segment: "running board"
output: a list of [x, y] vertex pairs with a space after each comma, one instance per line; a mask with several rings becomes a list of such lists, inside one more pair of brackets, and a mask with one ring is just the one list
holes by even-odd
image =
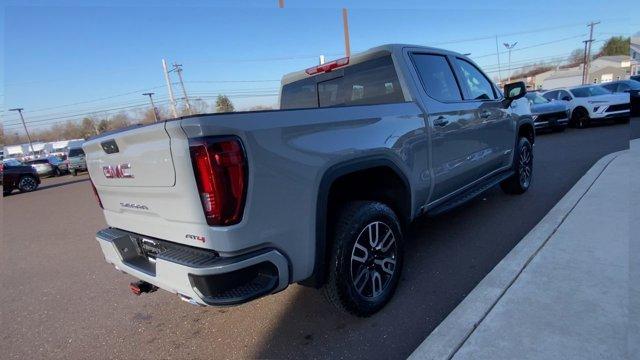
[[478, 184], [468, 189], [439, 205], [427, 211], [427, 216], [435, 216], [449, 211], [470, 201], [481, 194], [505, 180], [515, 173], [511, 170], [510, 171], [502, 172], [492, 176]]

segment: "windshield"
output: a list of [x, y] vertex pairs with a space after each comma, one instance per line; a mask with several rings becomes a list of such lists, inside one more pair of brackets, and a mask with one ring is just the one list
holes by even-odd
[[580, 98], [595, 96], [602, 95], [610, 94], [611, 92], [600, 86], [589, 86], [587, 87], [583, 87], [572, 89], [570, 90], [573, 95]]
[[56, 165], [61, 163], [62, 161], [61, 159], [55, 156], [52, 156], [48, 158], [48, 159], [50, 163]]
[[74, 149], [70, 149], [68, 156], [71, 157], [75, 157], [79, 156], [84, 155], [84, 151], [80, 148], [72, 148]]
[[23, 164], [19, 161], [15, 159], [7, 159], [2, 161], [5, 166], [19, 166]]
[[546, 98], [542, 97], [539, 93], [527, 93], [526, 92], [525, 97], [529, 100], [530, 104], [544, 104], [549, 102]]
[[640, 81], [630, 80], [628, 80], [623, 82], [624, 84], [628, 85], [631, 90], [640, 90]]

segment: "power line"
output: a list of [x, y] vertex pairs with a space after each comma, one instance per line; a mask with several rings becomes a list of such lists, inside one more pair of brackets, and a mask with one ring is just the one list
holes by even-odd
[[[42, 123], [50, 122], [51, 123], [41, 125], [52, 125], [59, 123], [70, 121], [73, 121], [73, 118], [100, 113], [110, 112], [138, 108], [145, 106], [148, 103], [137, 103], [132, 105], [113, 108], [73, 114], [66, 116], [57, 117], [28, 121], [27, 124]], [[244, 98], [277, 96], [280, 92], [273, 92], [269, 93], [247, 93], [227, 94], [228, 97], [233, 98]], [[219, 92], [217, 93], [202, 93], [203, 96], [199, 95], [198, 98], [209, 99], [215, 99], [219, 94], [223, 94], [223, 92]], [[21, 123], [12, 123], [4, 125], [8, 127], [19, 125]], [[169, 103], [169, 99], [158, 101], [158, 103]], [[67, 119], [63, 121], [53, 122], [50, 121], [59, 120], [63, 119]]]
[[[555, 40], [523, 47], [521, 47], [517, 49], [512, 50], [513, 52], [520, 51], [532, 48], [549, 45], [552, 44], [569, 40], [582, 37], [586, 34], [579, 34], [581, 35], [577, 35], [565, 38]], [[478, 56], [471, 56], [472, 59], [479, 59], [494, 56], [497, 54], [494, 52]], [[500, 52], [500, 54], [505, 54], [509, 52], [507, 51], [502, 51], [504, 52]]]
[[[498, 37], [503, 37], [535, 33], [560, 29], [565, 28], [575, 27], [583, 25], [583, 23], [576, 23], [572, 24], [564, 25], [560, 26], [548, 27], [522, 31], [510, 33], [501, 34], [497, 34]], [[448, 41], [442, 42], [434, 43], [430, 44], [436, 46], [443, 45], [454, 44], [466, 42], [470, 42], [483, 40], [494, 39], [496, 34], [484, 36], [462, 39]]]
[[[61, 117], [69, 115], [73, 115], [79, 113], [86, 113], [99, 112], [106, 108], [117, 107], [128, 105], [139, 102], [139, 100], [136, 95], [136, 98], [127, 99], [120, 102], [101, 105], [97, 107], [81, 108], [81, 109], [59, 112], [47, 113], [34, 116], [30, 116], [30, 119], [42, 119], [54, 117]], [[268, 91], [279, 91], [279, 87], [262, 87], [260, 88], [241, 88], [219, 89], [204, 90], [193, 92], [196, 93], [210, 93], [229, 94], [252, 93], [256, 93]], [[14, 121], [19, 119], [18, 118], [6, 119], [9, 121]], [[161, 96], [160, 98], [167, 97], [165, 96]]]

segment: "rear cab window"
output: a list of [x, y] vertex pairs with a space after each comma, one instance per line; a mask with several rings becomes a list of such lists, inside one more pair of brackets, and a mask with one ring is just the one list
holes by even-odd
[[[387, 55], [365, 61], [326, 73], [293, 82], [283, 86], [281, 97], [281, 109], [318, 108], [335, 106], [368, 105], [396, 103], [405, 102], [405, 100], [391, 56]], [[333, 72], [335, 77], [330, 76]]]

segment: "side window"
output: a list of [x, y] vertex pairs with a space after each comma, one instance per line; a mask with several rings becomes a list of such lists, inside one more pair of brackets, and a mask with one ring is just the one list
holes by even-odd
[[543, 97], [550, 101], [553, 100], [557, 100], [558, 92], [559, 91], [551, 91], [544, 94]]
[[618, 85], [619, 84], [614, 84], [608, 83], [610, 84], [604, 84], [601, 86], [612, 92], [616, 92], [616, 88]]
[[452, 70], [445, 56], [425, 54], [413, 54], [412, 57], [423, 86], [427, 94], [434, 99], [442, 101], [458, 101], [463, 100]]
[[488, 79], [474, 65], [463, 59], [457, 59], [457, 63], [459, 67], [462, 77], [461, 82], [462, 86], [466, 88], [469, 98], [475, 100], [492, 100], [497, 98], [493, 87]]
[[[626, 83], [620, 83], [619, 82], [617, 91], [620, 92], [624, 92], [629, 90], [632, 88]], [[615, 92], [616, 91], [612, 89], [608, 89], [610, 90]]]
[[559, 94], [559, 99], [565, 101], [571, 101], [572, 99], [571, 95], [566, 91], [560, 91]]

